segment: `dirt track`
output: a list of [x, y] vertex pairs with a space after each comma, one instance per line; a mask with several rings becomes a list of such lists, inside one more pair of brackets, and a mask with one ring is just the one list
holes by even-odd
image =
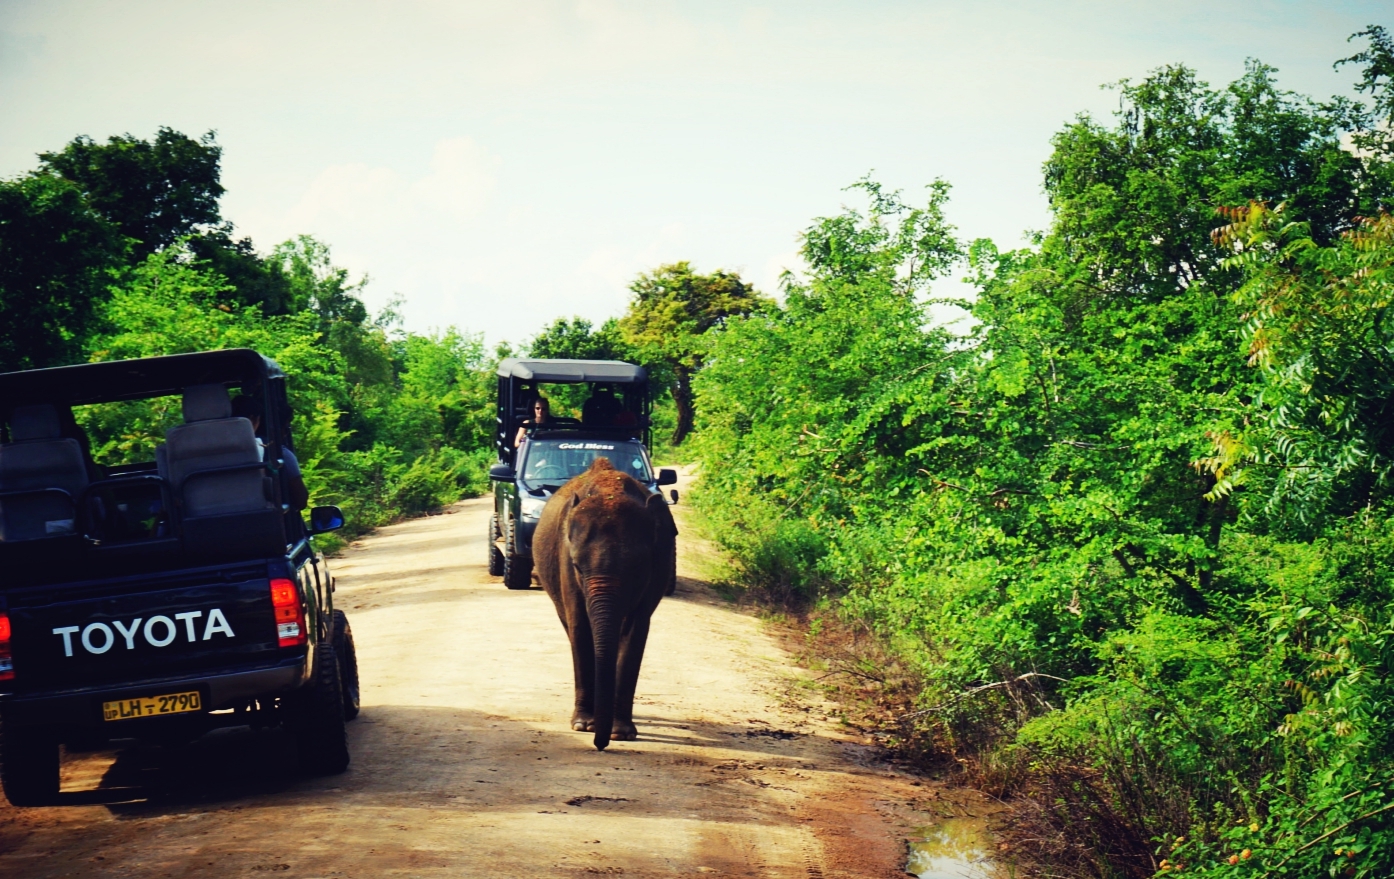
[[362, 717], [350, 724], [351, 768], [343, 776], [305, 780], [294, 775], [290, 743], [277, 731], [224, 730], [183, 748], [78, 754], [65, 758], [65, 806], [18, 811], [0, 802], [0, 876], [230, 876], [272, 873], [293, 877], [621, 875], [715, 874], [778, 877], [903, 876], [906, 827], [920, 821], [908, 803], [942, 796], [878, 764], [876, 752], [839, 734], [820, 707], [797, 695], [797, 671], [759, 622], [715, 599], [700, 580], [703, 566], [691, 540], [682, 543], [679, 593], [663, 602], [655, 616], [635, 710], [641, 738], [596, 753], [587, 734], [569, 732], [570, 665], [565, 636], [543, 591], [510, 592], [483, 570], [486, 499], [460, 503], [449, 514], [402, 523], [361, 541], [333, 565], [339, 583], [338, 606], [347, 610], [355, 630], [364, 689]]

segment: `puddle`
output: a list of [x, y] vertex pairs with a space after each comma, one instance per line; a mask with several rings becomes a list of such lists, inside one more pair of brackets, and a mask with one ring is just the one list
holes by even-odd
[[908, 841], [909, 851], [905, 872], [923, 879], [999, 879], [1003, 876], [991, 854], [991, 841], [983, 818], [951, 818], [929, 826], [917, 828]]

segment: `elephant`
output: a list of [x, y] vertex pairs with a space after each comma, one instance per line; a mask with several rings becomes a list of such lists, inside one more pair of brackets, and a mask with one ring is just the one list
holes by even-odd
[[533, 550], [535, 569], [545, 591], [551, 598], [571, 643], [575, 689], [572, 730], [594, 732], [594, 746], [603, 751], [612, 740], [632, 740], [638, 737], [632, 714], [636, 686], [652, 615], [671, 583], [678, 530], [665, 500], [601, 456], [585, 472], [567, 482], [548, 500], [534, 535]]

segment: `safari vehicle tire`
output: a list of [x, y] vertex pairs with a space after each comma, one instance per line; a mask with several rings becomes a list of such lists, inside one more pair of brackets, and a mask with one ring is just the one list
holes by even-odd
[[56, 801], [59, 791], [59, 745], [40, 731], [33, 731], [22, 729], [8, 730], [0, 723], [0, 781], [3, 785], [5, 796], [13, 806], [19, 807], [48, 805]]
[[291, 703], [290, 728], [296, 743], [301, 769], [308, 774], [318, 776], [342, 773], [346, 769], [349, 761], [338, 657], [332, 643], [320, 643], [317, 648], [312, 684], [297, 693]]
[[510, 521], [508, 529], [507, 538], [505, 542], [506, 552], [504, 556], [503, 571], [504, 585], [511, 590], [523, 590], [531, 588], [532, 559], [520, 556], [516, 551], [516, 526]]
[[333, 611], [333, 645], [338, 660], [343, 701], [344, 720], [352, 720], [357, 717], [360, 711], [360, 689], [356, 653], [352, 631], [344, 611], [337, 610]]
[[504, 554], [498, 549], [497, 542], [501, 535], [497, 512], [490, 517], [489, 532], [487, 543], [488, 563], [488, 576], [500, 576], [504, 574], [505, 566]]

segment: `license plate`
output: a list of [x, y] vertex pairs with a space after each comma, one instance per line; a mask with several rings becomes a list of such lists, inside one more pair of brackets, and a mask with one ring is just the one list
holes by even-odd
[[113, 721], [201, 711], [201, 697], [199, 691], [192, 691], [103, 702], [103, 713], [105, 721]]

